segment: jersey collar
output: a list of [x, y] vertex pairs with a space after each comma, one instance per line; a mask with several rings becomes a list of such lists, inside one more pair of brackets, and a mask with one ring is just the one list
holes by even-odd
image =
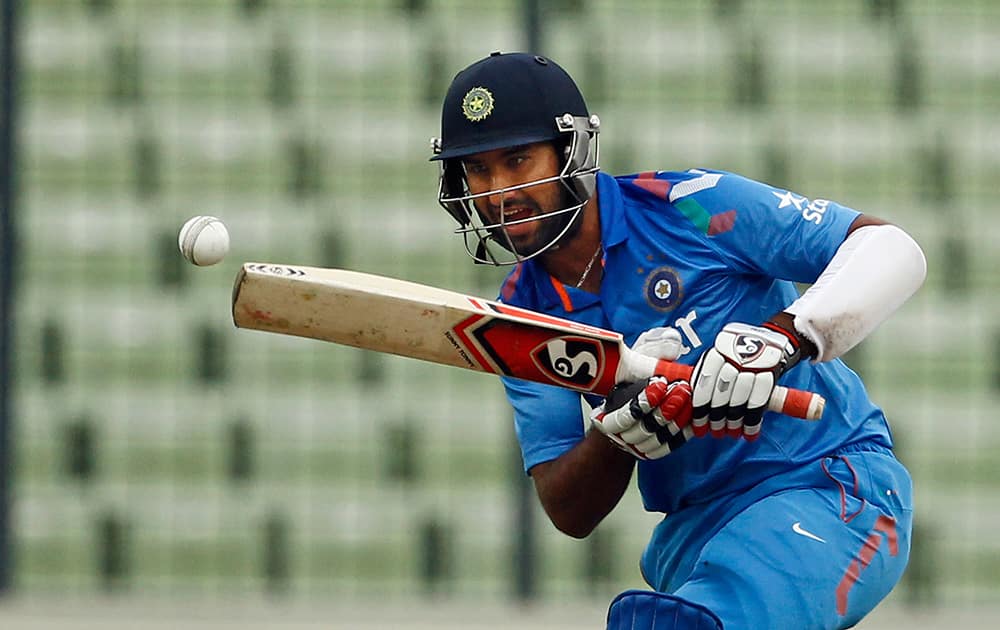
[[617, 180], [613, 177], [600, 171], [597, 175], [597, 188], [601, 225], [602, 236], [605, 251], [627, 240], [627, 228], [624, 215], [624, 204], [622, 194]]
[[[534, 288], [538, 305], [550, 312], [554, 309], [560, 309], [568, 313], [585, 308], [599, 301], [601, 296], [559, 284], [544, 269], [535, 258], [522, 263], [522, 277], [518, 280]], [[597, 175], [597, 193], [601, 223], [602, 241], [605, 252], [611, 248], [625, 241], [627, 237], [627, 230], [624, 215], [624, 205], [620, 188], [617, 181], [611, 176], [599, 171]]]

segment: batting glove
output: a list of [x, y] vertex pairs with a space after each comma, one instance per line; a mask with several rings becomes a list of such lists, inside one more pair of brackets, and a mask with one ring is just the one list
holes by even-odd
[[659, 359], [673, 361], [679, 358], [684, 352], [683, 340], [679, 331], [671, 327], [655, 327], [642, 333], [631, 346], [632, 350], [644, 355]]
[[799, 356], [799, 342], [793, 334], [775, 325], [768, 323], [761, 327], [731, 322], [725, 326], [716, 337], [713, 347], [703, 353], [695, 366], [691, 379], [693, 390], [692, 402], [694, 407], [692, 425], [695, 436], [701, 436], [710, 431], [713, 437], [729, 436], [734, 438], [743, 437], [751, 442], [759, 436], [763, 414], [780, 375], [797, 363]]
[[621, 449], [642, 460], [660, 459], [682, 445], [694, 435], [690, 426], [692, 409], [690, 385], [684, 381], [668, 382], [665, 377], [654, 376], [644, 381], [616, 386], [603, 404], [591, 413], [592, 426], [605, 435]]

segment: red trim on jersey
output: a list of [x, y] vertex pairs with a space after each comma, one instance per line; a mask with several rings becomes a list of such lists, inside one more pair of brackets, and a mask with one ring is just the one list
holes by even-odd
[[737, 211], [734, 209], [712, 216], [709, 222], [707, 236], [713, 236], [727, 232], [733, 229], [736, 221]]
[[565, 311], [570, 312], [574, 310], [571, 298], [570, 297], [563, 284], [550, 275], [549, 277], [552, 285], [560, 299], [560, 300]]
[[518, 263], [503, 283], [500, 294], [503, 300], [510, 300], [514, 293], [519, 279], [523, 269], [523, 263]]
[[[866, 502], [862, 501], [861, 507], [849, 516], [846, 512], [847, 506], [847, 491], [843, 484], [831, 474], [825, 459], [820, 463], [824, 473], [839, 487], [841, 508], [840, 515], [841, 520], [848, 523], [860, 514], [863, 510]], [[852, 496], [857, 496], [858, 490], [858, 477], [856, 472], [848, 460], [842, 456], [838, 456], [837, 459], [841, 460], [848, 468], [851, 473], [854, 480]]]
[[640, 173], [633, 181], [634, 185], [647, 191], [652, 193], [663, 200], [668, 200], [668, 193], [672, 184], [668, 181], [655, 178], [656, 173], [651, 171]]

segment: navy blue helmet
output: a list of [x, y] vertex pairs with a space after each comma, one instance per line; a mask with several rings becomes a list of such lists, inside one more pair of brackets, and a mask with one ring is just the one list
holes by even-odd
[[[433, 160], [442, 163], [439, 202], [460, 225], [456, 232], [464, 237], [467, 251], [478, 262], [500, 265], [511, 264], [534, 257], [558, 243], [575, 223], [583, 208], [594, 193], [598, 168], [598, 145], [599, 119], [589, 113], [582, 94], [569, 74], [550, 59], [533, 54], [496, 52], [461, 71], [450, 85], [442, 107], [441, 137], [432, 140]], [[563, 224], [550, 240], [527, 252], [518, 251], [506, 233], [502, 211], [500, 223], [486, 223], [475, 208], [475, 199], [551, 182], [560, 181], [565, 189], [566, 207], [524, 220], [554, 220]], [[561, 172], [555, 177], [521, 184], [506, 189], [470, 194], [461, 159], [483, 152], [547, 141], [555, 143], [563, 160]], [[509, 255], [499, 255], [493, 244], [499, 245]]]

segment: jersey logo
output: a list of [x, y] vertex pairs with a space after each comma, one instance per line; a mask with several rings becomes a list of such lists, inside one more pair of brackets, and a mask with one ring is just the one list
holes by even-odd
[[482, 87], [473, 87], [464, 97], [462, 103], [462, 109], [463, 113], [467, 119], [474, 122], [481, 121], [488, 117], [493, 110], [494, 106], [494, 101], [493, 96], [490, 91]]
[[669, 267], [661, 267], [652, 271], [646, 279], [644, 291], [647, 303], [656, 310], [665, 312], [672, 310], [679, 304], [683, 297], [683, 289], [680, 278], [676, 271]]
[[555, 382], [587, 390], [591, 389], [601, 376], [604, 359], [603, 346], [596, 340], [570, 336], [561, 336], [541, 344], [531, 351], [531, 357], [539, 369]]
[[772, 191], [772, 194], [779, 200], [778, 209], [783, 209], [787, 207], [794, 207], [796, 211], [800, 213], [803, 219], [816, 225], [820, 225], [823, 219], [825, 213], [831, 201], [824, 199], [816, 199], [811, 201], [805, 197], [797, 196], [789, 191], [780, 194]]
[[785, 208], [789, 206], [794, 206], [797, 211], [801, 211], [803, 203], [808, 200], [804, 197], [799, 197], [787, 190], [783, 195], [772, 191], [772, 195], [778, 198], [779, 202], [778, 208], [781, 209]]
[[803, 528], [800, 521], [796, 521], [798, 522], [793, 523], [792, 528], [793, 532], [800, 535], [822, 543], [828, 542], [822, 538]]

